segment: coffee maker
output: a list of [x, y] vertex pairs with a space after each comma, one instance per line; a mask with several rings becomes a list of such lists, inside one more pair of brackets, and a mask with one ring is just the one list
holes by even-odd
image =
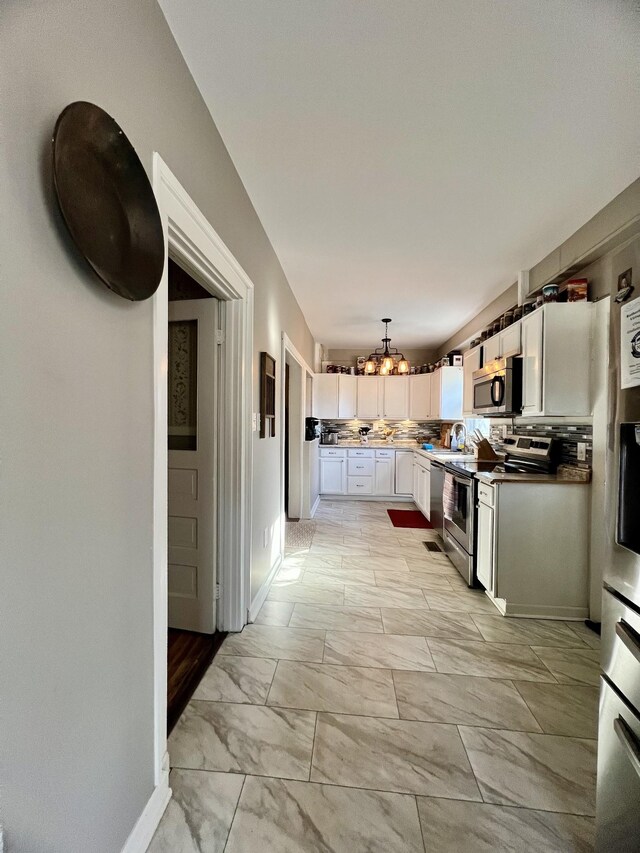
[[305, 421], [305, 441], [312, 441], [320, 437], [320, 422], [318, 419], [311, 417], [307, 417]]

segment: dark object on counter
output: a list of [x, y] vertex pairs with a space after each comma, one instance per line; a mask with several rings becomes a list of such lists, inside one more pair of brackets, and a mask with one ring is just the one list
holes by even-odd
[[165, 261], [164, 238], [161, 220], [153, 190], [143, 166], [128, 138], [112, 117], [99, 107], [88, 102], [78, 101], [68, 105], [58, 117], [52, 140], [54, 185], [63, 219], [76, 245], [95, 272], [114, 293], [133, 301], [145, 300], [155, 293], [161, 280]]
[[523, 314], [523, 306], [517, 306], [513, 309], [514, 315], [514, 322], [516, 322], [522, 318]]
[[510, 309], [504, 313], [503, 318], [503, 327], [505, 328], [513, 324], [514, 320], [514, 310]]
[[318, 419], [311, 417], [307, 417], [305, 421], [305, 441], [312, 441], [320, 437], [320, 422]]
[[326, 445], [337, 445], [339, 436], [339, 429], [335, 428], [329, 428], [322, 432], [322, 443]]
[[556, 302], [558, 300], [559, 288], [558, 284], [547, 284], [542, 289], [542, 298], [544, 303]]

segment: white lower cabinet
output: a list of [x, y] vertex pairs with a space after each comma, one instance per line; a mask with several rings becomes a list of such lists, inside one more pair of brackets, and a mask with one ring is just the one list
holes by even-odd
[[511, 616], [582, 620], [588, 616], [588, 536], [567, 535], [567, 519], [571, 520], [571, 529], [581, 531], [589, 530], [589, 486], [582, 484], [562, 481], [538, 483], [534, 481], [485, 483], [481, 479], [478, 486], [477, 540], [477, 576], [498, 609], [504, 615]]
[[413, 463], [413, 498], [416, 505], [426, 518], [430, 519], [430, 462], [424, 457], [419, 454], [415, 453]]
[[375, 478], [374, 493], [380, 496], [393, 495], [395, 491], [394, 484], [394, 460], [391, 458], [380, 458], [376, 457], [375, 462]]
[[407, 451], [396, 451], [395, 456], [395, 495], [402, 495], [411, 496], [413, 492], [413, 452], [409, 450]]
[[371, 476], [348, 476], [347, 493], [351, 495], [359, 495], [357, 494], [372, 495], [374, 492], [374, 478]]
[[[320, 493], [330, 495], [357, 495], [393, 498], [395, 496], [411, 497], [413, 493], [413, 451], [391, 448], [371, 448], [366, 446], [349, 448], [322, 446], [320, 450]], [[428, 484], [422, 483], [424, 507], [424, 494], [428, 503]], [[424, 458], [423, 463], [430, 464]]]
[[494, 509], [481, 501], [478, 505], [477, 526], [478, 533], [477, 546], [477, 578], [489, 593], [494, 594]]
[[347, 454], [345, 449], [335, 448], [320, 448], [320, 494], [346, 494], [347, 490]]

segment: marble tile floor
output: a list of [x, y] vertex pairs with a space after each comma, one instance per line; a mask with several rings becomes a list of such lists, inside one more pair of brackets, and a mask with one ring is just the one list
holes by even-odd
[[308, 545], [289, 548], [256, 621], [238, 634], [228, 636], [169, 739], [172, 798], [149, 848], [150, 853], [411, 853], [475, 853], [525, 850], [529, 853], [585, 853], [593, 850], [599, 639], [580, 622], [504, 619], [481, 591], [469, 590], [444, 554], [427, 551], [423, 542], [438, 540], [435, 531], [393, 528], [386, 508], [413, 508], [411, 504], [326, 500], [317, 510], [315, 531]]

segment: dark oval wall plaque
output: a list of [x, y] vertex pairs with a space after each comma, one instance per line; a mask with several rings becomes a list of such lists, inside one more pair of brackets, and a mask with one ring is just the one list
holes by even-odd
[[95, 272], [112, 291], [129, 300], [138, 301], [149, 298], [158, 289], [164, 265], [164, 240], [160, 215], [152, 188], [142, 164], [129, 140], [113, 118], [96, 105], [80, 101], [68, 105], [58, 117], [53, 136], [53, 172], [55, 189], [63, 218], [74, 241]]

